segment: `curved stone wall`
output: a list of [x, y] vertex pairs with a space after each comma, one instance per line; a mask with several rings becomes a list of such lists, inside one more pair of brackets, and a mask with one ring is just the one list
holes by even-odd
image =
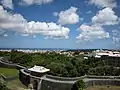
[[26, 85], [32, 84], [34, 80], [37, 80], [38, 84], [38, 88], [40, 88], [36, 90], [75, 90], [74, 86], [75, 82], [79, 79], [83, 79], [85, 83], [85, 88], [90, 87], [88, 86], [103, 85], [113, 85], [120, 86], [120, 76], [85, 76], [74, 78], [68, 78], [55, 76], [47, 75], [43, 77], [39, 77], [31, 76], [27, 71], [26, 73], [24, 69], [23, 69], [19, 71], [23, 74], [21, 74], [23, 77], [23, 79], [21, 76], [21, 82], [25, 82], [26, 79], [24, 77], [25, 77], [29, 76], [29, 78], [30, 82], [26, 82]]
[[120, 86], [120, 76], [90, 76], [88, 75], [85, 79], [84, 77], [85, 86], [86, 88], [90, 86], [101, 85], [111, 85]]
[[19, 71], [19, 79], [24, 85], [28, 86], [30, 83], [30, 74], [26, 73], [23, 71], [21, 71], [25, 69], [23, 69]]
[[[26, 68], [19, 65], [6, 62], [5, 63], [3, 59], [3, 62], [1, 58], [0, 60], [0, 66], [15, 68], [16, 68], [20, 70], [19, 74], [19, 78], [22, 83], [27, 86], [31, 85], [30, 84], [34, 85], [36, 86], [32, 86], [37, 90], [74, 90], [76, 89], [72, 87], [74, 87], [74, 83], [79, 79], [83, 79], [85, 83], [85, 88], [90, 86], [101, 85], [114, 85], [118, 86], [116, 85], [120, 86], [120, 76], [86, 76], [71, 78], [62, 77], [47, 75], [40, 77], [32, 76], [28, 70]], [[38, 84], [36, 85], [34, 84]]]
[[38, 83], [38, 86], [39, 90], [72, 90], [73, 86], [77, 79], [78, 78], [65, 78], [67, 79], [55, 76], [47, 75], [46, 75], [43, 77], [36, 77], [29, 74], [31, 73], [27, 72], [25, 71], [27, 70], [21, 69], [20, 72], [19, 76], [20, 75], [19, 79], [20, 77], [21, 82], [27, 86], [29, 86], [29, 84], [34, 84], [35, 79]]
[[85, 83], [85, 88], [92, 86], [101, 85], [108, 85], [106, 86], [111, 85], [116, 86], [120, 86], [120, 80], [117, 80], [113, 79], [115, 80], [111, 79], [107, 79], [101, 80], [103, 79], [98, 79], [94, 80], [95, 79], [87, 81]]
[[97, 76], [87, 75], [86, 78], [93, 79], [93, 78], [96, 79], [120, 79], [120, 76]]
[[50, 80], [44, 80], [43, 78], [41, 85], [41, 89], [39, 90], [72, 90], [73, 84], [69, 83], [65, 83], [53, 82]]
[[79, 79], [84, 78], [84, 76], [82, 77], [75, 77], [71, 78], [67, 77], [68, 78], [64, 77], [61, 77], [49, 75], [46, 75], [47, 78], [58, 80], [63, 81], [75, 81]]
[[4, 58], [0, 58], [0, 66], [5, 67], [11, 68], [15, 68], [20, 70], [21, 69], [25, 69], [25, 67], [21, 66], [20, 65], [7, 62], [4, 61]]

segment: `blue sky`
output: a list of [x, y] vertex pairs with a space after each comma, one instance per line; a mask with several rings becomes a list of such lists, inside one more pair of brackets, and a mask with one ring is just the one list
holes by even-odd
[[120, 47], [120, 1], [118, 0], [0, 0], [0, 48], [66, 48], [77, 49], [77, 48], [81, 49], [98, 48], [119, 49]]

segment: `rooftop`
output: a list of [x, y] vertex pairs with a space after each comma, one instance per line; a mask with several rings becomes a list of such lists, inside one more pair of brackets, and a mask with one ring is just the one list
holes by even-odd
[[50, 69], [48, 69], [42, 66], [37, 66], [35, 65], [34, 67], [27, 69], [30, 71], [39, 72], [40, 73], [44, 73], [50, 71]]

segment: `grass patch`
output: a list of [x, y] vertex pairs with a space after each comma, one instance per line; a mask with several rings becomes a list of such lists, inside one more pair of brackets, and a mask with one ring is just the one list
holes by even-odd
[[9, 82], [6, 82], [7, 87], [13, 90], [23, 90], [27, 89], [27, 87], [21, 83], [19, 79], [16, 79]]
[[19, 75], [19, 71], [16, 69], [6, 68], [0, 67], [0, 74], [2, 74], [6, 76], [6, 77], [11, 76], [18, 76]]
[[[15, 78], [15, 79], [8, 81], [5, 82], [5, 83], [9, 89], [10, 88], [12, 90], [25, 90], [27, 87], [22, 84], [19, 79], [20, 78]], [[12, 77], [16, 76], [19, 76], [19, 71], [16, 69], [6, 68], [0, 67], [0, 74], [2, 74], [6, 76], [7, 77], [9, 77], [14, 76]]]
[[111, 86], [107, 85], [109, 86], [99, 86], [89, 87], [84, 90], [120, 90], [120, 86]]

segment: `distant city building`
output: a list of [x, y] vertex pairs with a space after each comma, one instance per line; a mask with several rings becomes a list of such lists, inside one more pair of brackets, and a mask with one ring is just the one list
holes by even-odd
[[104, 50], [95, 50], [97, 51], [93, 52], [93, 56], [95, 56], [97, 58], [101, 58], [101, 56], [105, 56], [114, 57], [120, 57], [120, 52], [116, 51]]

